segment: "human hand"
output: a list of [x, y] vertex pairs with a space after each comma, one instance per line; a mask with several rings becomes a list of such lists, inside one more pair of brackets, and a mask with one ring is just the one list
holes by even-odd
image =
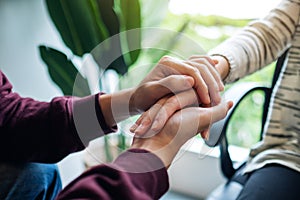
[[190, 89], [179, 93], [174, 95], [169, 95], [161, 99], [154, 105], [145, 112], [144, 112], [130, 129], [130, 131], [134, 133], [139, 136], [143, 136], [146, 132], [155, 133], [159, 132], [163, 127], [169, 118], [171, 116], [177, 111], [182, 109], [186, 107], [190, 107], [193, 106], [198, 107], [199, 103], [197, 95], [194, 89]]
[[132, 90], [129, 105], [130, 110], [131, 114], [138, 114], [142, 113], [147, 110], [160, 99], [165, 96], [172, 94], [177, 93], [191, 89], [194, 85], [194, 80], [192, 77], [184, 75], [170, 75], [162, 78], [161, 79], [144, 81], [138, 86]]
[[[175, 94], [190, 89], [194, 87], [196, 92], [199, 97], [199, 104], [207, 104], [213, 102], [220, 102], [220, 96], [219, 92], [223, 90], [224, 87], [222, 82], [216, 71], [209, 60], [198, 58], [196, 63], [195, 61], [184, 61], [167, 56], [162, 58], [156, 66], [136, 88], [125, 90], [112, 94], [100, 95], [99, 102], [108, 125], [115, 126], [117, 122], [121, 121], [127, 118], [131, 115], [141, 113], [147, 110], [161, 98], [167, 95]], [[176, 111], [174, 106], [172, 112]], [[170, 116], [170, 115], [164, 120], [166, 121]]]
[[138, 114], [143, 112], [158, 101], [161, 98], [169, 94], [176, 93], [191, 89], [194, 84], [194, 78], [184, 75], [171, 75], [156, 81], [152, 81], [146, 82], [134, 88], [127, 89], [119, 91], [115, 93], [109, 94], [104, 94], [99, 96], [99, 103], [106, 122], [108, 126], [113, 127], [119, 122], [133, 115]]
[[[211, 107], [207, 108], [199, 107], [193, 107], [185, 108], [176, 112], [167, 122], [162, 130], [156, 134], [152, 135], [154, 133], [150, 131], [146, 133], [145, 137], [136, 137], [133, 139], [132, 148], [139, 148], [148, 150], [153, 153], [160, 157], [166, 167], [168, 167], [171, 163], [181, 146], [198, 133], [208, 128], [211, 124], [224, 118], [231, 107], [234, 104], [230, 101], [226, 103], [222, 102], [216, 106]], [[164, 103], [163, 99], [156, 104], [162, 104]]]
[[224, 56], [218, 55], [215, 55], [211, 56], [211, 58], [215, 64], [215, 67], [218, 72], [220, 75], [223, 81], [227, 76], [228, 74], [230, 69], [230, 65], [228, 61]]
[[[214, 65], [213, 61], [207, 57], [203, 56], [203, 57], [187, 61], [180, 60], [169, 56], [164, 56], [149, 74], [143, 80], [140, 85], [144, 84], [148, 82], [157, 81], [162, 79], [171, 75], [186, 75], [192, 77], [194, 80], [194, 87], [201, 103], [204, 104], [209, 104], [213, 103], [217, 104], [221, 101], [220, 92], [224, 90], [224, 86], [221, 79], [213, 65]], [[141, 106], [140, 110], [146, 110], [153, 104], [145, 106], [141, 103], [135, 103]], [[140, 99], [134, 98], [138, 101], [144, 101]], [[175, 87], [180, 87], [177, 83]], [[176, 93], [176, 91], [171, 91], [171, 93]], [[152, 95], [158, 95], [156, 93]], [[169, 88], [171, 90], [174, 88]]]
[[[164, 125], [170, 116], [178, 110], [188, 106], [202, 105], [203, 106], [212, 106], [217, 104], [221, 101], [219, 92], [223, 90], [224, 86], [218, 73], [212, 64], [214, 61], [207, 56], [192, 56], [188, 61], [184, 61], [172, 60], [172, 57], [169, 65], [177, 67], [177, 65], [181, 65], [185, 66], [186, 64], [193, 67], [201, 73], [201, 77], [206, 85], [203, 87], [208, 89], [210, 96], [212, 100], [209, 105], [203, 103], [203, 99], [201, 103], [200, 96], [192, 90], [180, 93], [169, 97], [161, 107], [151, 107], [149, 112], [144, 113], [131, 128], [130, 131], [140, 135], [144, 134], [151, 126], [152, 131], [159, 131]], [[203, 132], [202, 136], [205, 138], [208, 134], [208, 130]], [[205, 94], [206, 91], [204, 88], [204, 92], [199, 94]], [[205, 97], [209, 96], [206, 93]], [[218, 87], [215, 87], [217, 83]]]

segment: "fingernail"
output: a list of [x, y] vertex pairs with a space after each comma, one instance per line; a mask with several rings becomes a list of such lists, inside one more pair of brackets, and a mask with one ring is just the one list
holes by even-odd
[[220, 87], [220, 91], [224, 91], [225, 87], [223, 83], [224, 82], [221, 82]]
[[227, 102], [228, 111], [229, 110], [233, 107], [234, 104], [233, 101], [231, 101]]
[[158, 131], [159, 127], [159, 120], [157, 119], [156, 118], [152, 125], [151, 130], [156, 131]]
[[135, 129], [134, 133], [137, 134], [142, 134], [144, 132], [145, 126], [142, 124], [140, 125]]
[[208, 141], [210, 133], [208, 132], [210, 131], [205, 131], [201, 133], [202, 138], [206, 141]]
[[138, 126], [137, 124], [133, 124], [130, 128], [130, 130], [129, 128], [130, 132], [132, 132], [133, 133], [136, 129]]
[[147, 120], [145, 121], [144, 121], [135, 129], [134, 133], [137, 134], [142, 134], [146, 132], [146, 128], [150, 125], [151, 122]]
[[205, 134], [204, 140], [207, 141], [209, 140], [209, 133]]
[[206, 100], [207, 104], [211, 104], [211, 100], [209, 96], [206, 96]]

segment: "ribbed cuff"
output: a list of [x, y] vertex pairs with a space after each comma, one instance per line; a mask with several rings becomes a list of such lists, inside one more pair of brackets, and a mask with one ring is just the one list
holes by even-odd
[[233, 58], [229, 53], [223, 52], [219, 53], [215, 53], [213, 50], [211, 53], [210, 51], [210, 55], [215, 55], [223, 57], [228, 63], [229, 65], [229, 71], [227, 76], [223, 81], [226, 85], [226, 83], [230, 83], [235, 81], [238, 80], [237, 74], [239, 74], [235, 71], [239, 70], [237, 68], [237, 64], [236, 64], [234, 59]]
[[73, 118], [76, 130], [80, 139], [85, 146], [87, 146], [91, 140], [95, 139], [108, 133], [117, 131], [115, 127], [109, 127], [106, 123], [100, 107], [98, 98], [100, 94], [95, 94], [97, 95], [92, 95], [82, 98], [74, 98], [72, 103], [73, 105]]
[[104, 134], [113, 133], [111, 132], [116, 132], [118, 129], [118, 127], [116, 126], [111, 127], [107, 125], [106, 121], [103, 114], [99, 101], [99, 96], [105, 93], [99, 93], [95, 95], [95, 108], [98, 121], [104, 133]]

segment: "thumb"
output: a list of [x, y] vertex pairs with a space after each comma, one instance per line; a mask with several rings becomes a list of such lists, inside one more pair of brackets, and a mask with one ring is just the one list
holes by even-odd
[[194, 85], [194, 80], [192, 77], [185, 75], [171, 75], [169, 76], [164, 78], [158, 81], [154, 82], [151, 83], [155, 84], [152, 86], [158, 87], [157, 89], [159, 90], [161, 97], [162, 97], [168, 94], [175, 94], [179, 92], [191, 89]]
[[210, 110], [211, 108], [212, 118], [212, 123], [216, 122], [222, 119], [227, 115], [228, 111], [232, 108], [233, 104], [233, 102], [232, 101], [228, 101], [226, 102], [224, 101], [222, 102], [216, 106], [209, 108]]

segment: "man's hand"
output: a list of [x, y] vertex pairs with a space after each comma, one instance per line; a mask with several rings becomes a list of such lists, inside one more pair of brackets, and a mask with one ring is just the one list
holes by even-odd
[[135, 88], [124, 90], [111, 94], [104, 94], [99, 96], [99, 103], [107, 125], [111, 127], [116, 126], [117, 123], [125, 119], [126, 119], [132, 115], [139, 114], [143, 112], [154, 104], [160, 99], [169, 94], [176, 93], [192, 89], [194, 82], [194, 78], [184, 75], [171, 75], [156, 81], [150, 81], [142, 84]]

